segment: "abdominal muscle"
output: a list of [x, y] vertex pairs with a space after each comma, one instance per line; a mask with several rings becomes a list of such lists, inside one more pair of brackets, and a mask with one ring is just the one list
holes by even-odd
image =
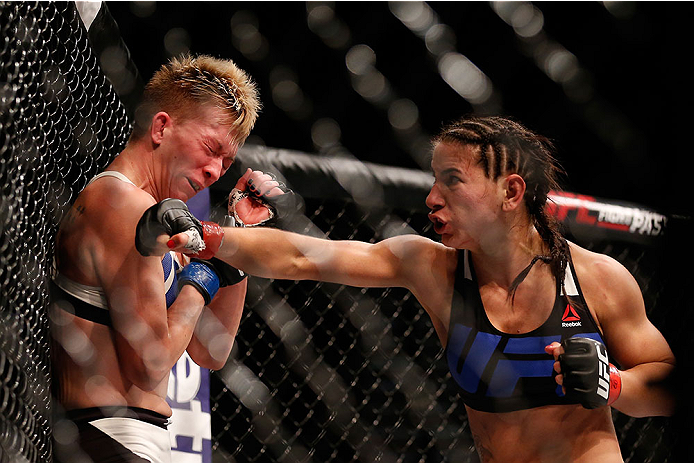
[[492, 413], [479, 411], [466, 407], [472, 433], [481, 462], [493, 462], [516, 463], [524, 462], [583, 463], [595, 462], [608, 463], [623, 463], [609, 407], [588, 410], [579, 405], [553, 405], [504, 413]]

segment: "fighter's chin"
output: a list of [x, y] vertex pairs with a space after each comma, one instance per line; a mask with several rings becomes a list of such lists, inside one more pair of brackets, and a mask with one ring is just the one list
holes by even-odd
[[440, 238], [441, 243], [446, 246], [451, 247], [451, 237], [452, 236], [443, 234]]
[[464, 248], [463, 244], [452, 234], [448, 234], [444, 233], [445, 234], [441, 234], [440, 239], [441, 243], [446, 246], [452, 248], [460, 249]]
[[191, 199], [194, 194], [194, 193], [187, 191], [172, 191], [170, 196], [168, 197], [179, 199], [185, 202], [186, 202], [190, 199]]
[[196, 195], [199, 192], [188, 183], [187, 182], [185, 186], [174, 193], [176, 198], [180, 199], [185, 202], [186, 202]]

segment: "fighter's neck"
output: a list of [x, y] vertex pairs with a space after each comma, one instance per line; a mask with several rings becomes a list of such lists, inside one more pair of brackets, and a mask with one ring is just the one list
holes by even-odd
[[533, 226], [526, 231], [519, 233], [511, 233], [507, 239], [501, 242], [497, 242], [494, 247], [471, 252], [477, 278], [481, 282], [494, 282], [503, 287], [508, 287], [518, 275], [530, 262], [537, 255], [545, 255], [549, 253], [547, 244], [542, 239]]
[[157, 185], [156, 179], [160, 170], [156, 165], [154, 158], [150, 153], [131, 147], [126, 147], [112, 162], [106, 169], [120, 172], [130, 179], [137, 187], [142, 189], [147, 192], [159, 201], [165, 199], [164, 197], [160, 198], [160, 189]]

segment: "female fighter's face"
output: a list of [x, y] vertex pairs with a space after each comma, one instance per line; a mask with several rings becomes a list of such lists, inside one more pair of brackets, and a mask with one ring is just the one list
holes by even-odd
[[499, 222], [503, 197], [502, 182], [488, 178], [479, 163], [478, 147], [448, 142], [442, 142], [437, 144], [434, 150], [431, 166], [435, 177], [435, 182], [426, 200], [426, 204], [431, 210], [429, 216], [436, 232], [441, 235], [441, 240], [444, 245], [460, 249], [478, 249], [486, 239], [493, 235], [494, 225]]

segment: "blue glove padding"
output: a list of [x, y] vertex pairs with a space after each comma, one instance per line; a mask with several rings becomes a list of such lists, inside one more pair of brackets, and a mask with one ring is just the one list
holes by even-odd
[[203, 264], [209, 267], [219, 278], [219, 287], [221, 288], [239, 283], [248, 276], [243, 272], [231, 266], [220, 259], [214, 257], [208, 260], [204, 260], [195, 258], [191, 258], [191, 262], [195, 262]]
[[183, 285], [189, 284], [194, 286], [203, 296], [205, 300], [205, 305], [210, 303], [218, 291], [220, 286], [220, 281], [218, 276], [209, 266], [199, 262], [191, 262], [182, 269], [178, 276], [178, 285], [179, 293]]

